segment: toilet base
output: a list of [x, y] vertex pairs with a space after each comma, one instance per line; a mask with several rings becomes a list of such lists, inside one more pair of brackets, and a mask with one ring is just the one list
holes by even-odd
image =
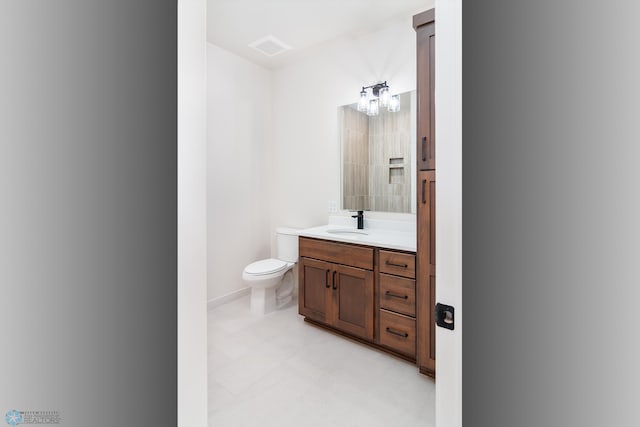
[[251, 291], [250, 310], [253, 315], [265, 315], [277, 309], [276, 287], [271, 287], [269, 288], [252, 288]]
[[285, 297], [284, 297], [277, 300], [277, 305], [279, 309], [283, 307], [289, 303], [292, 299], [292, 296], [290, 295]]
[[292, 295], [285, 296], [281, 298], [277, 298], [275, 288], [268, 288], [266, 289], [251, 289], [250, 310], [252, 314], [261, 316], [272, 312], [288, 304], [292, 299]]
[[[294, 288], [293, 272], [289, 268], [282, 277], [276, 277], [260, 283], [263, 286], [251, 286], [250, 310], [253, 315], [265, 315], [282, 307], [291, 301]], [[251, 282], [255, 284], [258, 282]]]

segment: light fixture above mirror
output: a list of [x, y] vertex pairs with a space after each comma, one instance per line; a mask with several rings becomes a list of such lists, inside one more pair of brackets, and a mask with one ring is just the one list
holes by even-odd
[[369, 116], [378, 116], [380, 108], [386, 108], [391, 112], [396, 112], [400, 110], [400, 99], [399, 95], [391, 95], [386, 81], [382, 83], [377, 83], [369, 86], [363, 87], [360, 93], [360, 98], [356, 109], [361, 112], [365, 112]]

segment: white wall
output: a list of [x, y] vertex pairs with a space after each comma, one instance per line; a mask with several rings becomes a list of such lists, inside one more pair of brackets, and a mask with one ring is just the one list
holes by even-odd
[[241, 278], [241, 273], [246, 265], [256, 260], [270, 257], [270, 210], [272, 149], [271, 145], [271, 72], [212, 44], [207, 45], [208, 76], [207, 99], [207, 151], [208, 173], [207, 181], [208, 295], [209, 301], [214, 302], [221, 297], [246, 287]]
[[462, 338], [463, 318], [462, 295], [462, 0], [436, 0], [436, 57], [435, 61], [436, 143], [437, 158], [436, 179], [437, 184], [436, 201], [436, 257], [438, 261], [436, 280], [436, 301], [455, 307], [455, 331], [436, 327], [436, 374], [436, 427], [462, 427]]
[[[274, 144], [274, 203], [272, 213], [271, 230], [280, 225], [299, 227], [309, 227], [326, 223], [328, 214], [328, 200], [340, 201], [340, 152], [338, 122], [338, 106], [357, 102], [360, 87], [387, 80], [393, 93], [414, 90], [416, 86], [416, 36], [412, 26], [412, 20], [409, 16], [377, 31], [359, 36], [345, 37], [326, 43], [311, 50], [284, 67], [274, 70], [273, 102]], [[392, 217], [396, 219], [415, 220], [414, 215], [368, 213], [370, 217]]]
[[207, 359], [206, 282], [207, 269], [206, 260], [206, 88], [206, 0], [180, 0], [178, 6], [178, 265], [178, 426], [207, 427]]
[[[327, 223], [327, 201], [340, 201], [340, 147], [338, 131], [338, 106], [355, 102], [362, 86], [386, 79], [394, 93], [415, 90], [415, 34], [408, 16], [372, 33], [333, 40], [300, 55], [287, 66], [271, 71], [211, 44], [207, 47], [208, 61], [207, 117], [208, 127], [208, 191], [208, 300], [214, 304], [226, 295], [245, 289], [240, 273], [249, 262], [275, 255], [274, 229], [281, 225], [303, 228]], [[412, 221], [415, 215], [367, 213], [369, 217], [381, 217]]]

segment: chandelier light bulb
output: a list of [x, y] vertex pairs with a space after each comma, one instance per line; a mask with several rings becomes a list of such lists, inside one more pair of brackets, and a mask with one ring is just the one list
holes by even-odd
[[367, 111], [367, 115], [370, 116], [377, 116], [379, 113], [379, 103], [377, 98], [376, 98], [369, 100], [369, 102]]
[[380, 104], [382, 107], [386, 107], [389, 105], [390, 97], [389, 88], [385, 86], [386, 87], [382, 87], [379, 91], [379, 96]]
[[398, 112], [400, 109], [400, 96], [398, 95], [394, 95], [390, 97], [390, 98], [388, 106], [388, 111], [391, 112]]
[[367, 92], [363, 89], [360, 93], [360, 98], [357, 106], [357, 110], [361, 112], [363, 112], [367, 111], [368, 105], [368, 99]]

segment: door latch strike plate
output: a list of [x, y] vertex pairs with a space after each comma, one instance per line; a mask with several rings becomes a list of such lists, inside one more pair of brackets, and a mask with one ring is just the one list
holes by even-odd
[[435, 307], [435, 314], [436, 324], [441, 327], [451, 330], [454, 330], [454, 307], [445, 304], [437, 303]]

